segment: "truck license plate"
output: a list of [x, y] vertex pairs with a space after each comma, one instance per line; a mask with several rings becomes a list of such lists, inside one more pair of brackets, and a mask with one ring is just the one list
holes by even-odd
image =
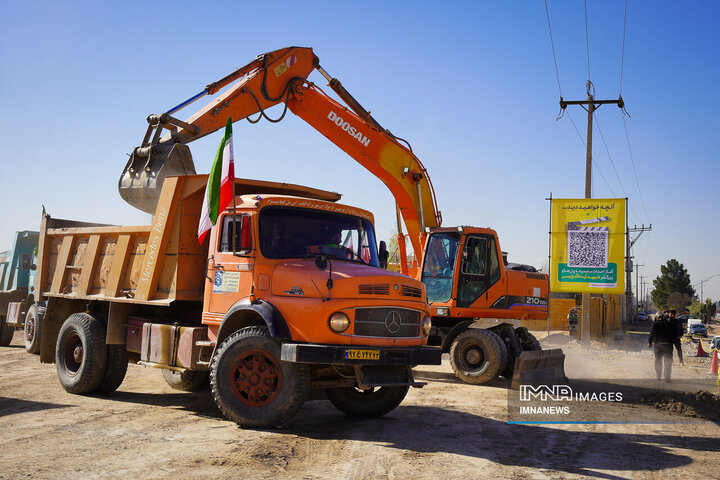
[[380, 350], [369, 350], [351, 349], [347, 349], [345, 355], [346, 359], [355, 360], [380, 360]]

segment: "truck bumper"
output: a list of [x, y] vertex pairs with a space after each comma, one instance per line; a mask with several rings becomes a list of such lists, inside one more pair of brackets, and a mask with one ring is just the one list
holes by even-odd
[[281, 361], [300, 363], [356, 365], [392, 365], [396, 366], [407, 365], [441, 365], [441, 348], [429, 347], [371, 347], [338, 345], [300, 344], [282, 344]]

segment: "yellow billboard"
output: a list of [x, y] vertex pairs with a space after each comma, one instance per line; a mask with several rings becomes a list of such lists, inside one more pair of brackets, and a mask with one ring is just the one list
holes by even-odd
[[560, 292], [584, 292], [610, 294], [624, 294], [624, 277], [626, 218], [626, 199], [552, 199], [551, 214], [551, 291]]

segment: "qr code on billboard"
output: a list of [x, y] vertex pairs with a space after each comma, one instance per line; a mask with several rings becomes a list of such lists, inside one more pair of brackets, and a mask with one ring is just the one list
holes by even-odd
[[608, 230], [588, 230], [580, 229], [568, 231], [568, 259], [567, 266], [572, 267], [601, 268], [607, 268], [608, 240]]

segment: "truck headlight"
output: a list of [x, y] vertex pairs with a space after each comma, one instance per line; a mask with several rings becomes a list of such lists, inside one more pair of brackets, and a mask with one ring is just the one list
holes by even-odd
[[340, 333], [344, 331], [349, 327], [350, 323], [349, 317], [345, 313], [341, 312], [335, 312], [329, 319], [329, 327], [335, 332]]
[[424, 336], [425, 336], [429, 335], [432, 325], [432, 324], [431, 320], [429, 316], [425, 316], [423, 319], [422, 326], [422, 332]]

